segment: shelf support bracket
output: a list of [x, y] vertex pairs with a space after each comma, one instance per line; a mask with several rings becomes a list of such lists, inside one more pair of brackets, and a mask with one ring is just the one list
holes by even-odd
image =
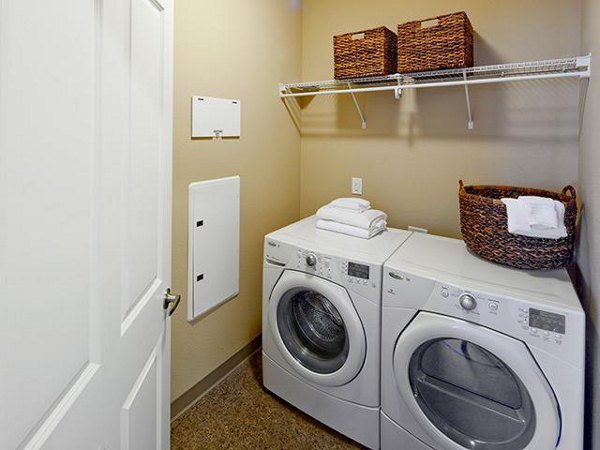
[[395, 90], [394, 89], [394, 93], [396, 100], [399, 100], [401, 98], [402, 94], [402, 89], [401, 80], [399, 77], [397, 81], [397, 86]]
[[467, 83], [467, 77], [466, 70], [463, 70], [463, 79], [465, 82], [464, 86], [465, 92], [466, 101], [467, 109], [468, 121], [467, 126], [469, 130], [475, 129], [474, 128], [474, 123], [472, 115], [470, 96], [469, 87]]
[[[355, 92], [350, 92], [361, 121], [361, 126], [362, 130], [367, 128], [367, 123], [365, 118], [362, 112], [359, 104], [354, 93]], [[349, 89], [353, 88], [352, 87], [350, 83], [347, 83]]]

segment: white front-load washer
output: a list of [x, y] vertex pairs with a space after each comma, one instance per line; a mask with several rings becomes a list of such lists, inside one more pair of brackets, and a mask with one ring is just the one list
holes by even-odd
[[583, 435], [585, 316], [566, 270], [544, 271], [521, 271], [487, 262], [468, 252], [462, 241], [423, 234], [414, 233], [384, 265], [382, 324], [381, 449], [422, 450], [552, 450], [581, 450]]
[[366, 240], [316, 228], [316, 218], [313, 216], [267, 235], [264, 242], [263, 297], [263, 381], [266, 388], [291, 404], [325, 424], [369, 448], [379, 448], [381, 290], [383, 262], [411, 235], [408, 231], [390, 229], [370, 239]]

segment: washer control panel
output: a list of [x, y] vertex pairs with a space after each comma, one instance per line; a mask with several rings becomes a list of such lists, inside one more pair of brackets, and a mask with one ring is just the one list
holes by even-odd
[[373, 272], [377, 272], [376, 268], [366, 264], [354, 261], [345, 260], [304, 249], [298, 249], [291, 265], [295, 269], [316, 275], [336, 282], [361, 291], [364, 289], [370, 290], [378, 288], [377, 278], [382, 275]]
[[301, 270], [314, 273], [322, 277], [332, 279], [332, 271], [333, 261], [331, 257], [322, 255], [307, 250], [299, 249], [297, 251], [295, 268]]
[[362, 285], [366, 286], [369, 285], [370, 267], [367, 265], [349, 261], [342, 261], [342, 273], [347, 282], [351, 284]]
[[311, 253], [307, 255], [305, 259], [306, 265], [312, 267], [316, 266], [317, 262], [317, 258], [315, 254], [313, 253]]

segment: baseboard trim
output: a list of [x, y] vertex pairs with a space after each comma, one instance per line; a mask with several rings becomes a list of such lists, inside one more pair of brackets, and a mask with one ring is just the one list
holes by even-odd
[[195, 385], [171, 403], [171, 421], [175, 420], [225, 378], [241, 364], [261, 348], [261, 334], [253, 340]]

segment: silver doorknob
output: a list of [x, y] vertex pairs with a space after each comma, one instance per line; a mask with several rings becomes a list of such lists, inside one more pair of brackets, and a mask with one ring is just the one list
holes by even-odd
[[172, 316], [179, 304], [181, 299], [180, 295], [171, 294], [171, 289], [168, 287], [164, 295], [163, 307], [165, 310], [169, 309], [168, 314], [168, 316]]
[[317, 263], [317, 259], [316, 255], [312, 254], [310, 254], [306, 256], [306, 264], [311, 267], [315, 266]]
[[476, 299], [470, 294], [464, 293], [466, 294], [462, 294], [459, 298], [459, 302], [462, 308], [468, 311], [470, 311], [476, 308], [477, 304]]

